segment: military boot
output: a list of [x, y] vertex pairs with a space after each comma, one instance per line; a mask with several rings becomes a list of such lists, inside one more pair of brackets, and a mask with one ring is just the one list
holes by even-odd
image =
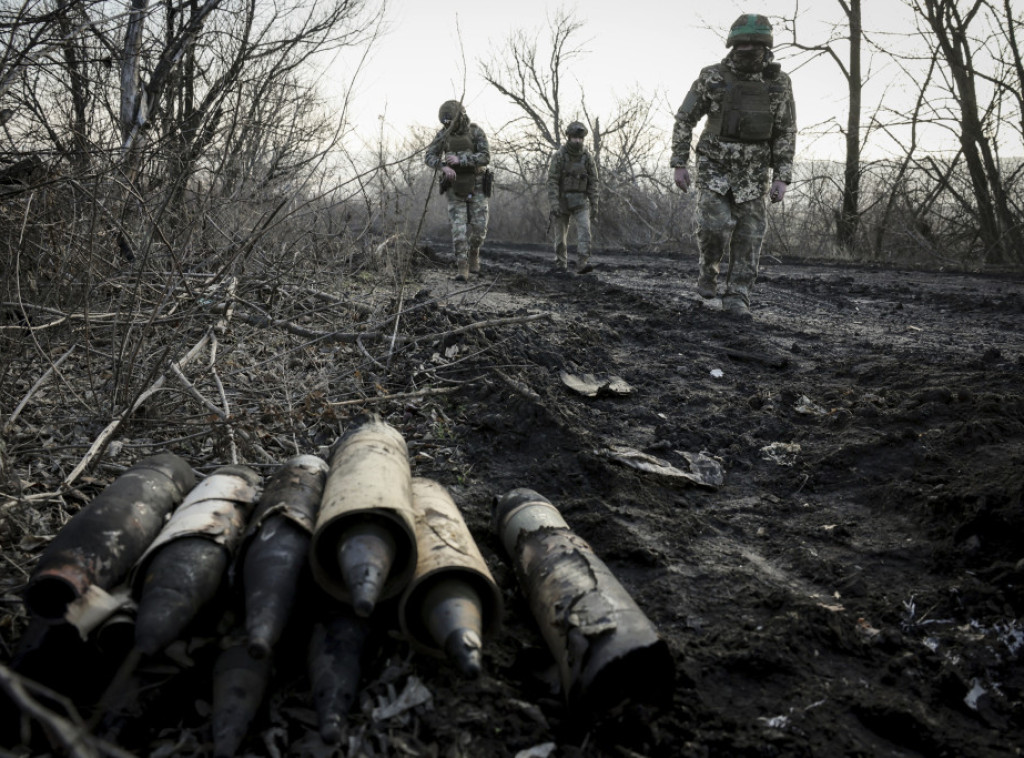
[[702, 276], [699, 276], [697, 283], [697, 291], [701, 298], [710, 299], [717, 297], [717, 284], [714, 278]]
[[742, 297], [735, 295], [729, 295], [723, 298], [722, 308], [723, 312], [731, 316], [746, 320], [752, 320], [752, 315], [746, 302]]
[[579, 256], [576, 265], [576, 270], [578, 274], [585, 274], [591, 272], [594, 267], [590, 262], [590, 256], [588, 254]]
[[476, 248], [469, 251], [468, 264], [470, 274], [471, 273], [480, 273], [480, 248]]
[[465, 257], [460, 257], [457, 261], [458, 269], [458, 273], [456, 277], [456, 281], [461, 281], [463, 282], [468, 281], [470, 274], [470, 268], [468, 259]]

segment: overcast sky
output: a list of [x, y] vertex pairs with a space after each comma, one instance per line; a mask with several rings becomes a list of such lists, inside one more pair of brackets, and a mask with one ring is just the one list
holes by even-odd
[[[390, 140], [406, 136], [413, 126], [437, 128], [437, 108], [445, 99], [463, 97], [470, 116], [491, 135], [518, 113], [480, 76], [480, 62], [498, 53], [511, 33], [519, 28], [536, 36], [542, 50], [548, 50], [549, 21], [561, 9], [572, 11], [585, 24], [574, 41], [585, 52], [570, 66], [564, 100], [575, 105], [583, 91], [591, 114], [609, 116], [617, 101], [638, 90], [656, 102], [656, 120], [670, 133], [674, 113], [700, 69], [725, 57], [724, 38], [733, 21], [743, 12], [764, 13], [776, 24], [776, 43], [786, 41], [775, 14], [792, 15], [795, 2], [743, 3], [730, 0], [702, 3], [667, 0], [592, 0], [578, 3], [553, 0], [520, 0], [500, 3], [481, 0], [387, 0], [386, 27], [354, 83], [353, 123], [374, 142], [381, 124]], [[799, 125], [803, 130], [832, 117], [845, 124], [846, 89], [835, 63], [824, 58], [795, 71], [781, 61], [793, 78]], [[800, 30], [808, 41], [825, 36], [824, 22], [842, 18], [837, 0], [801, 0]], [[891, 0], [865, 2], [865, 28], [911, 31], [903, 3]], [[798, 143], [798, 158], [842, 156], [839, 139], [816, 138], [803, 132]], [[357, 56], [350, 50], [329, 71], [329, 81], [336, 90], [349, 89]], [[879, 97], [885, 83], [884, 72], [872, 82]], [[873, 106], [870, 95], [865, 100], [866, 110]]]

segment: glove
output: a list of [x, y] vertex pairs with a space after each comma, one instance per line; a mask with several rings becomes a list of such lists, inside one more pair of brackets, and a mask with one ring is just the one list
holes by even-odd
[[446, 163], [450, 166], [455, 166], [460, 164], [460, 159], [458, 155], [449, 153], [445, 158]]
[[441, 167], [441, 171], [445, 179], [449, 181], [454, 181], [456, 177], [456, 173], [454, 169], [446, 165]]
[[687, 167], [683, 166], [675, 167], [674, 174], [674, 182], [684, 193], [687, 192], [691, 184], [691, 179]]
[[780, 180], [776, 180], [772, 182], [769, 195], [772, 203], [777, 203], [782, 201], [787, 190], [788, 185], [784, 182]]

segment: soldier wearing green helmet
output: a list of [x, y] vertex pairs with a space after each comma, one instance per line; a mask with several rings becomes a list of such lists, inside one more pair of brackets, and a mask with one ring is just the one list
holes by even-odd
[[588, 273], [593, 267], [589, 262], [591, 251], [591, 215], [596, 215], [598, 206], [598, 175], [596, 163], [583, 143], [588, 131], [581, 121], [573, 121], [565, 128], [566, 142], [552, 154], [549, 164], [547, 187], [555, 254], [554, 272], [568, 272], [567, 242], [570, 223], [575, 220], [577, 243], [576, 272], [582, 274]]
[[757, 276], [760, 251], [766, 227], [766, 193], [773, 203], [781, 202], [792, 179], [796, 132], [795, 106], [790, 79], [773, 60], [773, 29], [766, 16], [744, 13], [733, 24], [725, 41], [730, 53], [720, 62], [702, 69], [675, 116], [670, 166], [674, 168], [674, 183], [685, 193], [691, 186], [689, 159], [694, 128], [702, 118], [708, 117], [696, 147], [697, 235], [700, 252], [700, 271], [697, 283], [698, 294], [709, 299], [717, 296], [721, 261], [729, 262], [722, 295], [723, 312], [750, 319], [750, 293]]
[[490, 161], [489, 143], [486, 134], [477, 124], [471, 122], [461, 102], [457, 100], [447, 100], [440, 106], [438, 115], [442, 127], [425, 150], [425, 163], [441, 174], [441, 192], [447, 196], [448, 210], [457, 269], [456, 280], [467, 281], [471, 273], [480, 273], [480, 249], [486, 237], [489, 213], [490, 173], [487, 167]]

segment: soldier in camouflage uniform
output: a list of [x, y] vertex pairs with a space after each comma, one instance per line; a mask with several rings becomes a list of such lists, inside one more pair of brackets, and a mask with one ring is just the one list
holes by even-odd
[[766, 227], [765, 193], [771, 177], [769, 196], [773, 204], [781, 201], [792, 178], [796, 131], [795, 107], [790, 79], [772, 59], [772, 27], [763, 15], [744, 14], [732, 25], [725, 45], [731, 49], [724, 61], [702, 69], [675, 116], [670, 165], [674, 168], [674, 183], [686, 193], [691, 184], [688, 165], [693, 129], [704, 116], [708, 118], [696, 147], [697, 233], [700, 255], [700, 270], [697, 291], [704, 298], [716, 298], [720, 263], [728, 250], [729, 264], [722, 301], [723, 311], [749, 319], [749, 297], [757, 275], [760, 250]]
[[567, 142], [553, 153], [549, 165], [547, 185], [555, 253], [555, 271], [567, 272], [567, 239], [570, 221], [575, 220], [577, 237], [577, 272], [583, 274], [593, 269], [589, 262], [591, 247], [591, 213], [596, 216], [598, 205], [598, 175], [595, 161], [583, 143], [588, 130], [580, 121], [573, 121], [566, 129]]
[[489, 187], [485, 190], [485, 178], [489, 179], [487, 169], [490, 159], [489, 145], [486, 135], [477, 124], [471, 123], [462, 104], [454, 99], [441, 104], [439, 118], [443, 126], [425, 150], [425, 161], [428, 166], [441, 172], [441, 190], [447, 197], [454, 252], [458, 269], [457, 280], [467, 281], [470, 274], [480, 272], [480, 248], [486, 237], [489, 210], [488, 203]]

